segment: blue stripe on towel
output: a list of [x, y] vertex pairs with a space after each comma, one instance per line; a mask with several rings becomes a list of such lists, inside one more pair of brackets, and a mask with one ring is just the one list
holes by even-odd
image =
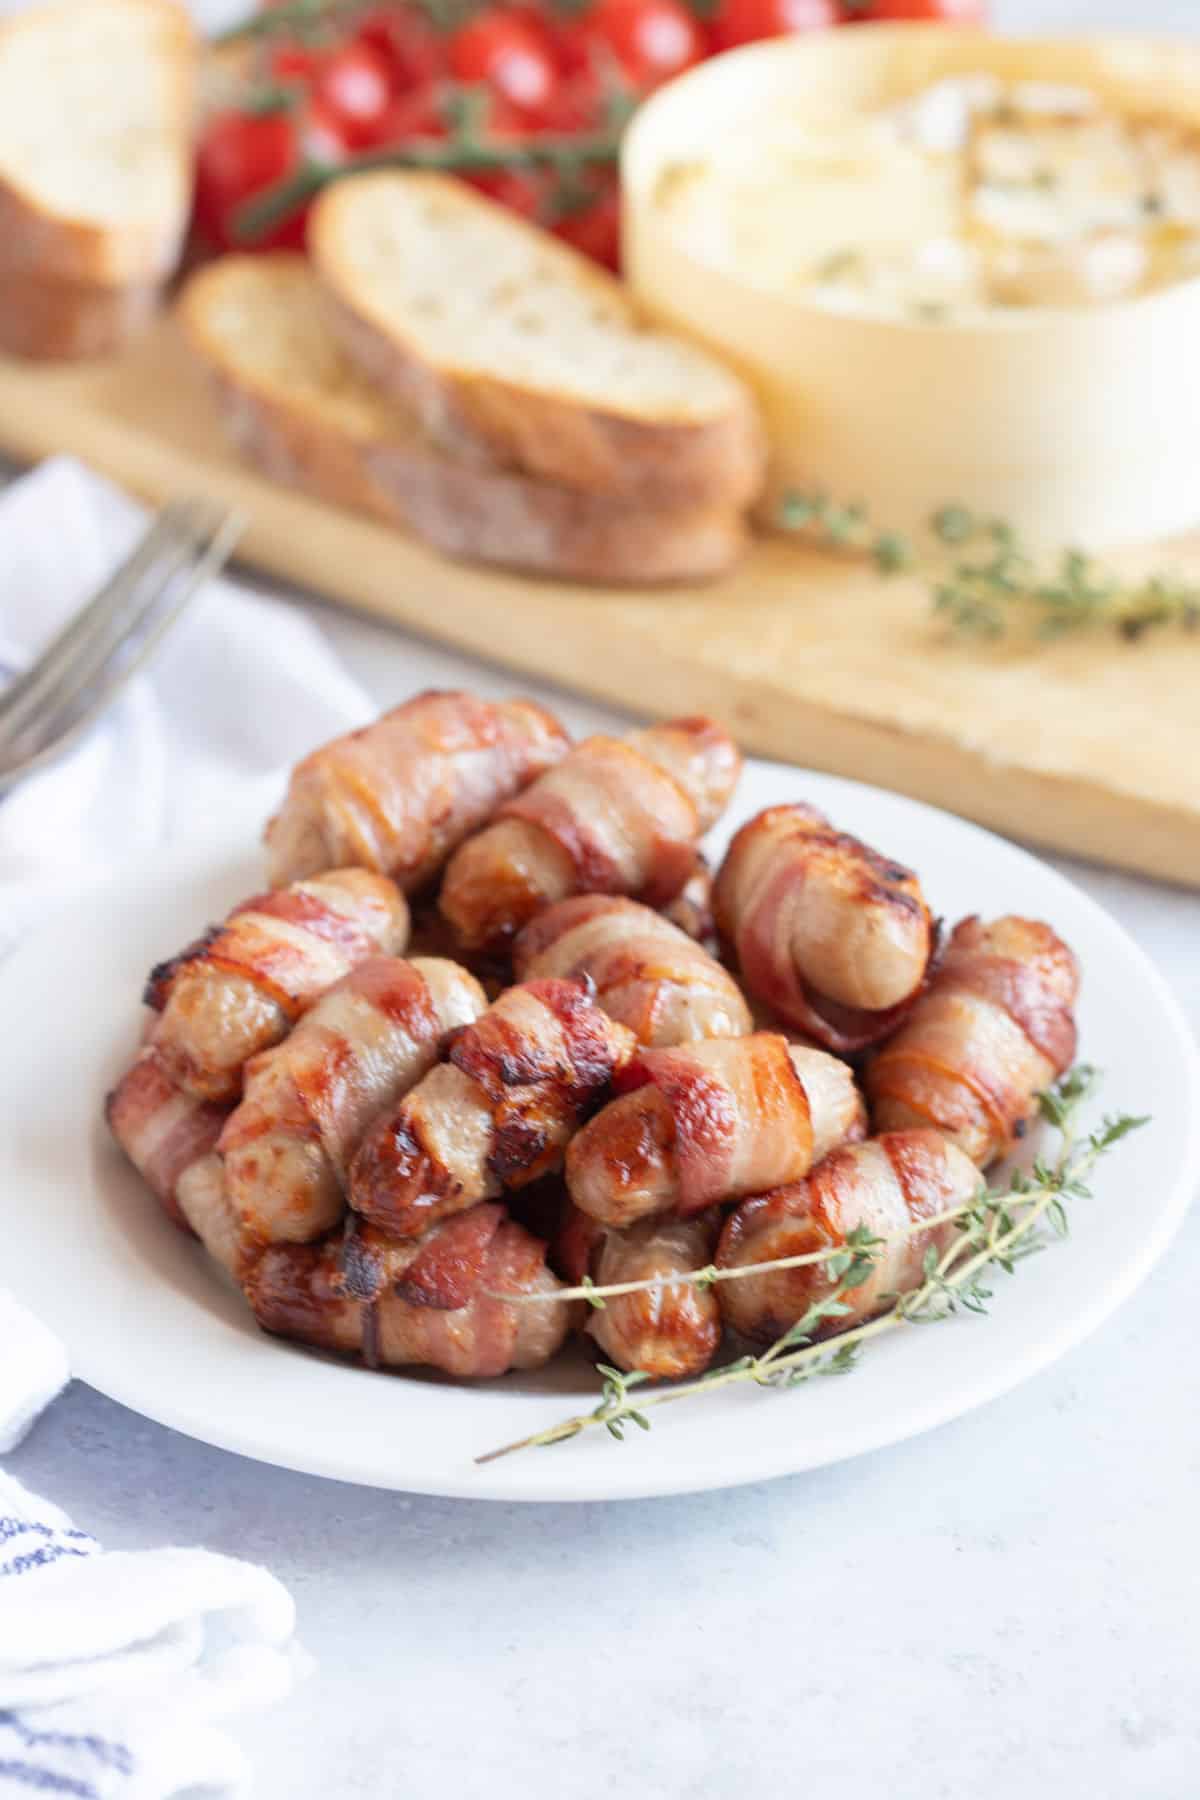
[[49, 1543], [19, 1555], [0, 1565], [0, 1577], [24, 1574], [34, 1568], [48, 1566], [66, 1557], [87, 1558], [89, 1554], [87, 1550], [70, 1545]]
[[71, 1797], [71, 1800], [100, 1800], [99, 1792], [91, 1782], [62, 1774], [43, 1767], [23, 1762], [0, 1760], [0, 1780], [13, 1780], [27, 1787], [32, 1791]]

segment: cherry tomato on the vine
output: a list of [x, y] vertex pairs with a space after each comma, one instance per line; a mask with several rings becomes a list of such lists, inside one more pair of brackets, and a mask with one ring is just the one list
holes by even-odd
[[450, 70], [459, 81], [471, 84], [486, 83], [498, 95], [524, 113], [535, 115], [550, 101], [558, 76], [548, 33], [541, 33], [522, 12], [492, 7], [469, 20], [452, 35], [449, 48]]
[[[195, 214], [201, 231], [218, 249], [242, 248], [232, 231], [232, 218], [244, 201], [292, 173], [298, 160], [299, 142], [294, 119], [288, 111], [283, 110], [255, 115], [229, 110], [210, 117], [197, 148], [195, 187]], [[272, 232], [263, 247], [295, 246], [297, 239], [291, 221]]]
[[438, 139], [447, 136], [447, 122], [439, 88], [434, 84], [426, 84], [394, 96], [388, 107], [375, 124], [366, 147], [382, 148], [400, 145], [414, 139]]
[[418, 5], [392, 4], [370, 8], [357, 22], [354, 37], [383, 57], [389, 66], [393, 89], [402, 94], [432, 82], [445, 72], [447, 63], [444, 39], [427, 14]]
[[317, 63], [311, 88], [317, 101], [328, 113], [349, 145], [359, 147], [370, 142], [393, 97], [391, 70], [383, 55], [364, 42], [350, 41], [331, 52]]
[[305, 113], [282, 109], [254, 114], [231, 110], [214, 114], [206, 124], [197, 148], [194, 209], [198, 227], [205, 238], [218, 250], [304, 248], [307, 208], [300, 209], [249, 243], [235, 232], [235, 219], [244, 204], [294, 174], [302, 162], [335, 164], [346, 159], [346, 144], [333, 119], [315, 104]]
[[705, 54], [704, 34], [694, 14], [679, 0], [598, 0], [585, 17], [584, 25], [609, 46], [628, 79], [638, 88], [652, 87], [699, 62]]
[[282, 83], [297, 82], [308, 83], [312, 80], [320, 55], [303, 45], [285, 42], [277, 45], [270, 52], [268, 63], [271, 75]]
[[485, 171], [465, 178], [477, 190], [525, 219], [537, 222], [543, 219], [553, 184], [553, 178], [548, 171], [518, 170]]
[[723, 50], [768, 38], [828, 28], [839, 23], [839, 11], [835, 0], [722, 0], [712, 21], [712, 39], [716, 49]]
[[616, 171], [612, 169], [598, 169], [591, 175], [596, 197], [559, 220], [550, 227], [554, 234], [597, 262], [615, 272], [620, 271], [620, 198]]
[[939, 21], [948, 23], [981, 24], [986, 23], [987, 13], [986, 0], [843, 0], [843, 22], [864, 22]]

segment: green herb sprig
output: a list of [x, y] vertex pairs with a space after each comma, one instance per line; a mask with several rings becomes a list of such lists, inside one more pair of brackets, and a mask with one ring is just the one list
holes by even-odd
[[[775, 1389], [791, 1389], [816, 1377], [850, 1373], [868, 1343], [911, 1326], [944, 1320], [962, 1310], [984, 1314], [994, 1294], [985, 1282], [995, 1268], [1012, 1275], [1020, 1262], [1068, 1231], [1067, 1202], [1089, 1196], [1088, 1176], [1103, 1155], [1147, 1120], [1126, 1114], [1107, 1117], [1081, 1138], [1078, 1115], [1099, 1084], [1096, 1070], [1081, 1064], [1039, 1097], [1040, 1116], [1059, 1132], [1059, 1149], [1051, 1161], [1038, 1156], [1028, 1173], [1017, 1172], [1003, 1191], [981, 1191], [954, 1215], [960, 1232], [943, 1252], [931, 1245], [924, 1257], [921, 1282], [911, 1290], [884, 1297], [884, 1311], [827, 1341], [822, 1334], [852, 1311], [847, 1298], [873, 1276], [886, 1241], [855, 1233], [840, 1251], [755, 1265], [748, 1273], [760, 1274], [807, 1260], [825, 1260], [834, 1286], [766, 1350], [720, 1366], [691, 1381], [644, 1391], [651, 1378], [644, 1371], [625, 1372], [600, 1364], [603, 1387], [598, 1405], [476, 1459], [481, 1465], [525, 1449], [554, 1445], [599, 1426], [620, 1441], [628, 1424], [651, 1429], [650, 1410], [744, 1383]], [[666, 1283], [652, 1281], [580, 1291], [594, 1303], [610, 1294], [679, 1283], [679, 1276]], [[710, 1282], [720, 1271], [695, 1271], [697, 1282]]]
[[961, 504], [941, 506], [928, 521], [933, 550], [923, 555], [910, 537], [873, 528], [862, 506], [833, 503], [823, 495], [795, 493], [784, 497], [778, 516], [783, 528], [803, 535], [818, 547], [866, 555], [883, 575], [915, 574], [927, 585], [933, 610], [957, 636], [995, 640], [1018, 633], [1048, 642], [1082, 630], [1111, 629], [1130, 642], [1156, 628], [1171, 627], [1189, 632], [1200, 630], [1200, 584], [1165, 572], [1125, 577], [1079, 549], [1065, 549], [1048, 561], [1035, 555], [1006, 521], [978, 517]]

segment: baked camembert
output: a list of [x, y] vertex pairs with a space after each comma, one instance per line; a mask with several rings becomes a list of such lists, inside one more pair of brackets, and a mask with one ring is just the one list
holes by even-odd
[[757, 285], [803, 296], [830, 310], [930, 320], [963, 319], [1000, 308], [1087, 307], [1120, 300], [1200, 274], [1200, 133], [1166, 117], [1134, 116], [1086, 87], [972, 74], [942, 79], [896, 104], [846, 117], [784, 108], [727, 139], [711, 156], [664, 169], [655, 196], [682, 248]]

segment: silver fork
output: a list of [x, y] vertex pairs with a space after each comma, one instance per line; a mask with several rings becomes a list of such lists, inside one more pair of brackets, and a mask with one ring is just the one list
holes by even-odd
[[131, 553], [96, 594], [53, 639], [37, 660], [0, 695], [0, 794], [31, 773], [62, 756], [94, 724], [136, 672], [146, 663], [197, 591], [225, 563], [245, 524], [240, 515], [201, 500], [186, 499], [170, 503], [159, 513]]

